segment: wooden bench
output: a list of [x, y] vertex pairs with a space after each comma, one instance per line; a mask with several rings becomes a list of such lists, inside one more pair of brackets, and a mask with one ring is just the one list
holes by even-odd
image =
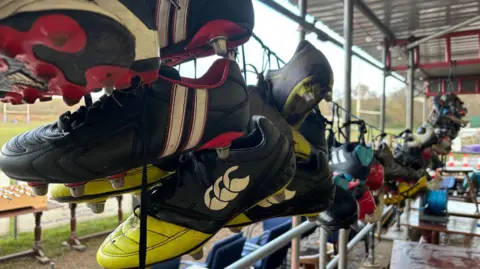
[[477, 226], [477, 223], [480, 223], [478, 219], [463, 217], [453, 216], [449, 216], [449, 222], [445, 225], [437, 224], [419, 221], [419, 212], [416, 210], [411, 210], [401, 215], [401, 225], [409, 227], [416, 228], [422, 231], [431, 232], [432, 244], [439, 244], [439, 234], [440, 232], [448, 234], [459, 234], [468, 236], [470, 238], [474, 236], [480, 236], [480, 227]]
[[41, 219], [43, 212], [54, 209], [62, 207], [63, 206], [48, 200], [46, 207], [40, 208], [28, 208], [5, 211], [0, 212], [0, 218], [9, 218], [32, 213], [34, 214], [35, 221], [34, 236], [34, 241], [33, 248], [30, 250], [19, 252], [13, 254], [7, 255], [0, 257], [0, 262], [16, 258], [28, 256], [34, 256], [40, 263], [45, 264], [50, 262], [50, 259], [44, 255], [41, 245], [41, 236], [42, 234]]

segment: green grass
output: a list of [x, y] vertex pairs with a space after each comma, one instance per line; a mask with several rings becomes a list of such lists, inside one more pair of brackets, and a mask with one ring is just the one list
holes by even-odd
[[[69, 238], [70, 232], [70, 225], [66, 225], [55, 228], [48, 229], [42, 231], [42, 244], [45, 254], [50, 257], [61, 255], [64, 247], [60, 244]], [[9, 235], [0, 237], [0, 256], [27, 250], [32, 248], [34, 240], [34, 235], [33, 231], [28, 233], [22, 233], [18, 235], [17, 240], [14, 239], [13, 235]], [[81, 236], [104, 231], [108, 230], [112, 230], [116, 228], [118, 224], [117, 216], [108, 217], [84, 222], [77, 222], [77, 235]], [[129, 214], [125, 214], [127, 217]]]
[[34, 128], [42, 125], [46, 123], [44, 122], [32, 122], [28, 124], [20, 122], [18, 123], [9, 123], [5, 124], [1, 123], [0, 126], [0, 145], [2, 145], [5, 143], [14, 136]]

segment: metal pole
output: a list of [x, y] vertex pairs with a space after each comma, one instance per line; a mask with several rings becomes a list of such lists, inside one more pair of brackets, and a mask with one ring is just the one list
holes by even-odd
[[386, 116], [385, 118], [386, 110], [386, 81], [388, 73], [387, 67], [386, 65], [388, 50], [387, 44], [387, 40], [385, 38], [384, 40], [383, 53], [382, 58], [382, 62], [384, 66], [383, 75], [382, 91], [382, 95], [380, 99], [380, 128], [381, 132], [385, 132], [385, 128]]
[[398, 203], [397, 206], [396, 222], [397, 227], [397, 231], [401, 231], [401, 214], [400, 203]]
[[[356, 244], [362, 240], [365, 235], [375, 226], [372, 224], [367, 224], [349, 243], [348, 241], [347, 250], [351, 250]], [[327, 269], [332, 269], [336, 268], [337, 264], [339, 264], [340, 255], [336, 255], [327, 265]], [[392, 206], [388, 206], [383, 212], [382, 217], [383, 218], [391, 211], [393, 207]], [[340, 268], [342, 267], [337, 267]]]
[[327, 254], [326, 256], [327, 248], [327, 243], [328, 235], [326, 230], [320, 227], [319, 230], [319, 239], [320, 243], [319, 248], [319, 269], [326, 269], [327, 261]]
[[[307, 11], [307, 0], [300, 0], [298, 1], [298, 5], [300, 12], [300, 16], [304, 22], [306, 17]], [[298, 25], [300, 26], [299, 36], [299, 40], [301, 41], [305, 40], [306, 34], [306, 32], [302, 25]]]
[[3, 105], [3, 122], [6, 123], [7, 123], [7, 105], [5, 102]]
[[406, 109], [406, 128], [413, 130], [413, 118], [414, 110], [413, 112], [414, 106], [413, 108], [414, 102], [414, 86], [415, 82], [414, 77], [415, 68], [414, 59], [414, 51], [412, 48], [409, 52], [409, 60], [408, 81], [408, 88], [407, 92]]
[[369, 233], [370, 240], [369, 238], [369, 243], [368, 256], [365, 262], [364, 263], [364, 267], [371, 268], [377, 268], [379, 267], [378, 264], [375, 264], [375, 233], [373, 227]]
[[348, 249], [347, 245], [348, 243], [349, 229], [340, 229], [339, 234], [339, 240], [338, 245], [339, 255], [338, 253], [339, 258], [338, 265], [338, 269], [347, 269], [347, 265], [348, 261], [347, 259], [348, 255]]
[[[344, 0], [344, 64], [344, 91], [343, 106], [346, 111], [343, 115], [344, 122], [346, 123], [350, 122], [351, 108], [351, 82], [352, 60], [352, 46], [353, 24], [353, 4], [354, 0]], [[345, 129], [346, 139], [345, 143], [350, 141], [350, 126], [347, 125], [347, 128]]]
[[425, 123], [427, 121], [428, 117], [428, 98], [429, 97], [425, 96], [423, 104], [423, 122]]
[[452, 32], [458, 29], [468, 25], [479, 20], [480, 20], [480, 15], [477, 15], [477, 16], [458, 24], [444, 30], [418, 40], [406, 46], [406, 50], [410, 50], [418, 46], [419, 45], [424, 43], [432, 39], [440, 37], [444, 35]]
[[[301, 241], [300, 235], [296, 237], [295, 236], [292, 240], [291, 253], [291, 269], [298, 269], [300, 266], [300, 259], [299, 261], [300, 253], [300, 239]], [[300, 12], [300, 17], [301, 17], [303, 21], [305, 21], [307, 12], [307, 0], [300, 0], [298, 1], [298, 5]], [[292, 217], [292, 229], [293, 229], [299, 225], [300, 225], [301, 221], [301, 217], [297, 216], [293, 216], [295, 217]], [[304, 40], [306, 36], [306, 32], [302, 25], [299, 25], [300, 29], [299, 34], [299, 40], [300, 42]]]
[[[291, 262], [291, 268], [294, 269], [298, 269], [300, 265], [300, 259], [299, 261], [300, 251], [300, 233], [299, 235], [293, 238], [292, 237]], [[297, 216], [296, 217], [292, 217], [292, 229], [296, 228], [297, 227], [301, 224], [301, 218]]]
[[294, 229], [292, 229], [268, 243], [263, 246], [252, 253], [246, 256], [227, 267], [224, 269], [243, 269], [247, 268], [252, 265], [259, 260], [269, 255], [289, 243], [294, 237], [299, 236], [304, 233], [316, 226], [316, 222], [309, 222], [304, 222]]

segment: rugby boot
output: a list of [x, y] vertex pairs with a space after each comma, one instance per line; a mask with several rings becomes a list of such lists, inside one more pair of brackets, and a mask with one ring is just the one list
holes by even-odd
[[328, 153], [328, 146], [326, 136], [326, 119], [323, 117], [318, 109], [316, 109], [310, 113], [300, 127], [299, 131], [312, 145], [314, 147], [324, 152]]
[[412, 134], [411, 139], [412, 137], [411, 141], [406, 141], [405, 144], [408, 149], [418, 148], [422, 149], [430, 147], [435, 144], [439, 141], [439, 137], [437, 137], [437, 136], [434, 129], [430, 124], [425, 124], [427, 125], [423, 126], [424, 129], [421, 134], [417, 133], [418, 134]]
[[378, 190], [382, 188], [384, 181], [385, 174], [384, 173], [384, 168], [382, 164], [375, 158], [374, 157], [372, 163], [370, 167], [370, 171], [366, 181], [365, 184], [370, 190]]
[[416, 180], [421, 177], [421, 172], [408, 167], [402, 166], [394, 159], [393, 154], [390, 149], [386, 144], [382, 142], [379, 146], [374, 152], [375, 156], [384, 167], [384, 176], [386, 182], [393, 182], [399, 178], [410, 181], [411, 180]]
[[285, 118], [287, 122], [295, 128], [299, 128], [301, 124], [307, 116], [309, 112], [323, 100], [331, 101], [332, 95], [332, 90], [334, 79], [332, 69], [327, 59], [324, 54], [307, 41], [301, 41], [297, 48], [293, 57], [286, 65], [279, 69], [275, 70], [269, 70], [266, 75], [264, 80], [259, 80], [259, 84], [267, 96], [267, 100], [279, 110]]
[[278, 129], [291, 141], [293, 142], [293, 134], [291, 126], [288, 124], [279, 111], [266, 100], [262, 90], [258, 87], [249, 85], [247, 89], [248, 89], [248, 97], [250, 116], [261, 115], [265, 117], [271, 121], [275, 126]]
[[374, 213], [375, 209], [375, 201], [371, 192], [367, 189], [365, 185], [361, 184], [360, 185], [358, 180], [356, 184], [350, 184], [349, 189], [350, 193], [354, 196], [358, 204], [358, 220], [363, 220], [366, 216]]
[[367, 146], [362, 143], [355, 142], [351, 143], [347, 143], [332, 147], [331, 149], [330, 164], [332, 170], [339, 174], [346, 174], [351, 176], [355, 179], [365, 182], [370, 172], [370, 168], [373, 158], [373, 152], [372, 148]]
[[426, 175], [422, 177], [415, 183], [399, 182], [397, 186], [397, 191], [388, 196], [384, 199], [384, 204], [387, 205], [397, 204], [406, 199], [407, 198], [412, 198], [416, 195], [421, 191], [427, 189], [428, 185], [429, 177], [430, 176]]
[[312, 148], [311, 153], [308, 160], [303, 160], [303, 156], [298, 156], [296, 151], [297, 161], [297, 168], [294, 178], [285, 191], [285, 199], [280, 202], [271, 198], [265, 200], [253, 207], [245, 211], [229, 223], [226, 227], [233, 228], [240, 228], [244, 226], [271, 218], [291, 216], [299, 215], [306, 216], [310, 219], [316, 219], [320, 212], [324, 211], [329, 208], [333, 201], [335, 192], [335, 185], [332, 179], [332, 173], [328, 166], [328, 159], [324, 152]]
[[334, 199], [332, 204], [327, 210], [320, 213], [317, 220], [317, 224], [322, 227], [328, 230], [332, 231], [336, 231], [340, 229], [348, 229], [357, 222], [358, 218], [358, 205], [354, 197], [346, 190], [340, 187], [336, 187], [335, 192]]
[[251, 36], [254, 25], [254, 12], [252, 0], [159, 0], [158, 27], [163, 31], [159, 31], [160, 53], [162, 61], [171, 66], [196, 58], [204, 57], [216, 54], [224, 57], [227, 56], [228, 51], [247, 42]]
[[[291, 143], [266, 118], [260, 116], [253, 118], [251, 133], [232, 142], [230, 156], [225, 159], [219, 159], [216, 153], [210, 150], [183, 155], [180, 159], [181, 163], [176, 173], [167, 179], [162, 180], [162, 185], [154, 188], [150, 192], [150, 203], [148, 208], [146, 262], [147, 266], [190, 253], [201, 251], [203, 245], [224, 226], [238, 215], [270, 196], [284, 196], [285, 187], [291, 180], [295, 172], [295, 157]], [[139, 220], [135, 213], [105, 239], [97, 254], [97, 260], [100, 266], [111, 269], [120, 268], [137, 268], [139, 257]]]
[[[128, 193], [138, 193], [141, 189], [142, 167], [130, 170], [125, 176], [123, 186], [116, 188], [111, 184], [111, 180], [105, 179], [97, 179], [90, 181], [84, 185], [84, 195], [80, 197], [76, 197], [71, 194], [71, 189], [62, 184], [53, 184], [50, 188], [50, 199], [54, 200], [61, 203], [87, 203], [94, 213], [102, 213], [107, 199], [113, 197]], [[149, 186], [150, 188], [172, 173], [164, 171], [153, 165], [147, 165], [147, 178]]]
[[[199, 79], [181, 79], [176, 70], [169, 67], [162, 68], [162, 73], [157, 81], [150, 85], [142, 86], [136, 85], [127, 90], [115, 91], [110, 95], [106, 95], [89, 107], [82, 106], [75, 113], [67, 112], [60, 116], [57, 122], [40, 127], [14, 137], [3, 146], [0, 156], [0, 168], [5, 174], [14, 179], [39, 183], [60, 183], [75, 184], [76, 189], [87, 181], [120, 174], [119, 178], [129, 170], [142, 166], [144, 162], [155, 163], [195, 150], [208, 149], [216, 149], [221, 158], [227, 157], [231, 141], [243, 135], [249, 121], [247, 91], [239, 67], [235, 62], [219, 58], [212, 66], [205, 76]], [[143, 146], [148, 142], [148, 150], [144, 157]]]
[[[4, 102], [33, 103], [36, 99], [47, 100], [52, 95], [61, 95], [68, 105], [76, 104], [84, 95], [103, 88], [114, 89], [128, 88], [133, 77], [139, 76], [146, 83], [152, 83], [157, 79], [159, 66], [159, 39], [157, 30], [156, 9], [156, 1], [120, 0], [103, 0], [89, 1], [67, 0], [58, 1], [54, 0], [0, 0], [0, 83], [0, 100]], [[26, 65], [19, 69], [11, 62], [15, 60], [20, 61]], [[32, 79], [31, 74], [34, 74], [37, 79]]]

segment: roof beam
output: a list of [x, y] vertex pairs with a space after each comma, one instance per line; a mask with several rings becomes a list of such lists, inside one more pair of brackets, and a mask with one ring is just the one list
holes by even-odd
[[392, 42], [396, 40], [394, 33], [381, 21], [365, 3], [361, 0], [355, 0], [354, 3], [355, 7], [367, 18], [369, 19], [371, 23], [377, 27], [388, 40], [388, 41]]
[[[283, 15], [288, 18], [299, 24], [307, 32], [312, 32], [317, 34], [319, 40], [325, 41], [329, 41], [338, 47], [343, 48], [343, 43], [335, 39], [326, 33], [319, 29], [313, 24], [307, 22], [299, 16], [290, 11], [274, 0], [257, 0]], [[356, 52], [352, 50], [352, 54], [354, 55], [363, 61], [380, 70], [385, 71], [383, 66], [375, 63]], [[392, 75], [391, 70], [386, 73], [390, 75], [395, 79], [401, 82], [406, 83], [405, 78], [401, 78], [397, 75]]]

